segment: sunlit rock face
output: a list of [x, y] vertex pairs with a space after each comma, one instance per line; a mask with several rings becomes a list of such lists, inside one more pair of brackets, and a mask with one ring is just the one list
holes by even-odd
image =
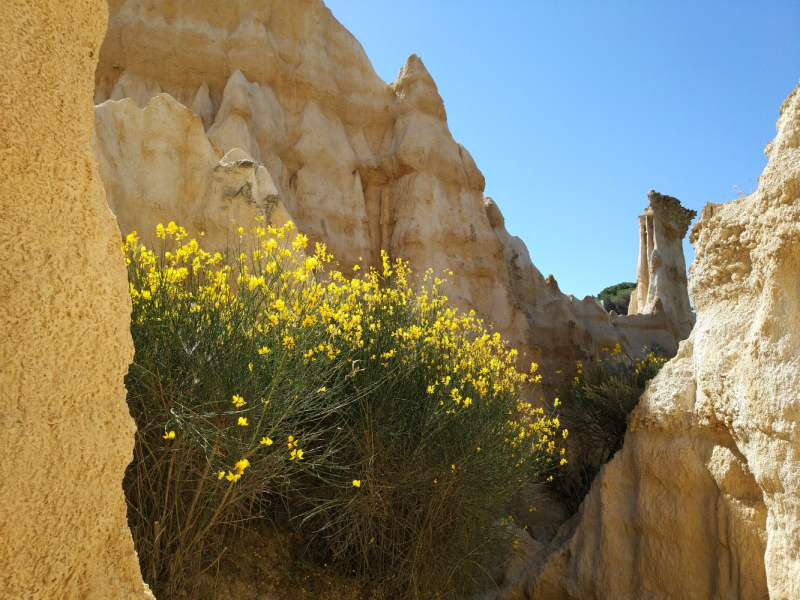
[[132, 457], [135, 428], [125, 402], [124, 376], [135, 353], [129, 329], [131, 305], [117, 226], [108, 208], [90, 143], [93, 121], [93, 75], [107, 20], [104, 0], [3, 0], [0, 4], [0, 150], [4, 174], [0, 178], [0, 470], [0, 597], [11, 600], [70, 599], [153, 600], [142, 579], [127, 521], [121, 480]]
[[[381, 251], [407, 260], [415, 271], [449, 272], [448, 295], [461, 310], [474, 310], [531, 360], [544, 364], [545, 379], [555, 381], [559, 372], [617, 343], [636, 356], [644, 345], [658, 344], [669, 327], [663, 315], [645, 316], [619, 327], [591, 296], [583, 300], [561, 293], [553, 277], [545, 280], [532, 263], [523, 242], [508, 235], [497, 205], [484, 198], [485, 179], [467, 150], [453, 139], [448, 127], [444, 102], [421, 59], [412, 54], [391, 85], [379, 79], [358, 41], [340, 25], [320, 0], [238, 0], [226, 3], [225, 10], [208, 3], [177, 3], [166, 0], [111, 0], [108, 34], [101, 50], [95, 92], [97, 111], [94, 145], [111, 205], [125, 234], [135, 229], [146, 242], [157, 223], [175, 220], [193, 234], [202, 230], [209, 245], [222, 245], [233, 236], [233, 221], [243, 223], [261, 213], [275, 222], [291, 217], [311, 242], [324, 242], [346, 272], [358, 263], [362, 268], [379, 266]], [[221, 168], [225, 156], [235, 148], [256, 170]]]
[[800, 599], [800, 308], [800, 85], [781, 106], [776, 139], [765, 148], [769, 160], [755, 193], [727, 204], [707, 204], [690, 235], [697, 257], [690, 270], [689, 288], [698, 314], [696, 325], [678, 353], [650, 384], [631, 417], [623, 449], [602, 469], [578, 514], [560, 530], [548, 548], [541, 550], [518, 585], [509, 585], [501, 596], [506, 599], [661, 598]]

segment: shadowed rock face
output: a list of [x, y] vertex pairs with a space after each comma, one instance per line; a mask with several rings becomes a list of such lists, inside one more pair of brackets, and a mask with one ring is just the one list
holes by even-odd
[[134, 355], [129, 329], [131, 304], [117, 226], [107, 206], [90, 143], [93, 121], [93, 74], [106, 23], [106, 8], [104, 0], [61, 0], [55, 3], [32, 0], [5, 0], [0, 3], [0, 152], [4, 169], [0, 184], [0, 479], [0, 598], [19, 600], [38, 600], [47, 598], [153, 600], [142, 580], [126, 518], [126, 506], [122, 491], [123, 474], [132, 457], [134, 426], [126, 405], [123, 378]]
[[[156, 223], [176, 220], [192, 234], [204, 230], [208, 244], [221, 246], [232, 234], [231, 220], [244, 221], [277, 207], [271, 218], [275, 222], [291, 217], [311, 242], [324, 242], [346, 272], [352, 265], [379, 266], [381, 251], [408, 261], [414, 270], [450, 271], [448, 295], [462, 310], [474, 310], [530, 359], [543, 364], [545, 378], [555, 382], [558, 372], [619, 343], [633, 355], [656, 342], [673, 353], [677, 348], [665, 314], [643, 315], [619, 324], [590, 297], [581, 301], [560, 291], [554, 279], [545, 280], [533, 264], [522, 241], [508, 234], [498, 207], [483, 196], [485, 179], [467, 150], [451, 138], [443, 100], [421, 59], [413, 54], [389, 86], [376, 75], [361, 46], [319, 0], [235, 0], [221, 12], [215, 4], [164, 1], [111, 0], [109, 27], [96, 74], [95, 102], [97, 106], [95, 148], [111, 206], [125, 234], [135, 229], [148, 242]], [[226, 186], [212, 186], [219, 160], [235, 148], [243, 152], [275, 187], [259, 185], [251, 203], [238, 191], [247, 185], [248, 172], [229, 173]], [[259, 194], [282, 200], [261, 201]]]
[[578, 514], [562, 528], [548, 548], [539, 550], [519, 584], [509, 584], [501, 596], [506, 599], [661, 598], [749, 599], [753, 598], [800, 599], [800, 405], [800, 85], [781, 106], [776, 139], [767, 146], [768, 163], [753, 194], [729, 203], [706, 205], [690, 236], [697, 252], [688, 281], [698, 315], [696, 326], [677, 354], [651, 383], [631, 417], [623, 449], [602, 469]]
[[651, 190], [648, 194], [649, 205], [639, 218], [640, 230], [640, 245], [637, 276], [637, 289], [632, 293], [628, 314], [655, 314], [659, 309], [656, 304], [661, 302], [661, 307], [668, 315], [678, 341], [687, 339], [695, 320], [689, 300], [685, 261], [682, 243], [692, 219], [697, 215], [696, 211], [682, 207], [678, 199]]

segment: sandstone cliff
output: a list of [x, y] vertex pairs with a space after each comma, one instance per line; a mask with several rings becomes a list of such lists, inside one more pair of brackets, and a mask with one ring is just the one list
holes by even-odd
[[[412, 55], [389, 86], [377, 76], [359, 43], [340, 25], [320, 0], [238, 0], [221, 12], [212, 4], [111, 0], [108, 33], [100, 54], [95, 93], [97, 112], [94, 145], [111, 207], [124, 234], [135, 229], [149, 243], [155, 223], [178, 220], [192, 233], [203, 230], [210, 245], [222, 245], [232, 237], [231, 221], [267, 213], [275, 222], [290, 216], [311, 241], [326, 243], [345, 271], [358, 262], [364, 267], [377, 266], [381, 251], [408, 260], [415, 270], [451, 271], [449, 296], [463, 310], [474, 310], [532, 360], [545, 364], [545, 375], [553, 382], [557, 372], [618, 343], [635, 356], [645, 344], [662, 343], [669, 326], [664, 313], [613, 320], [591, 296], [582, 301], [562, 293], [552, 278], [545, 280], [533, 264], [522, 241], [507, 234], [499, 208], [483, 195], [484, 178], [467, 150], [453, 139], [448, 127], [444, 103], [421, 58]], [[218, 161], [235, 148], [250, 167], [233, 170]]]
[[121, 484], [125, 468], [132, 458], [134, 426], [126, 405], [123, 377], [134, 354], [129, 329], [130, 302], [116, 223], [108, 209], [90, 143], [93, 121], [92, 78], [105, 28], [106, 8], [102, 0], [65, 0], [57, 4], [33, 0], [6, 0], [0, 4], [0, 149], [4, 172], [0, 187], [0, 449], [0, 598], [12, 600], [53, 598], [86, 599], [152, 599], [143, 583], [126, 520], [126, 507]]
[[689, 283], [698, 316], [695, 327], [677, 355], [651, 383], [631, 417], [624, 447], [600, 473], [578, 514], [564, 526], [548, 548], [540, 550], [522, 583], [508, 588], [503, 598], [585, 599], [590, 598], [770, 598], [781, 600], [800, 598], [800, 332], [800, 85], [781, 107], [776, 139], [765, 148], [769, 161], [754, 194], [727, 204], [707, 204], [690, 236], [697, 252]]

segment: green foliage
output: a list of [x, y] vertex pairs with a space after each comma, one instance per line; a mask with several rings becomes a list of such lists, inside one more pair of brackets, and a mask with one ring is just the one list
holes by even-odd
[[602, 300], [609, 300], [613, 301], [618, 300], [622, 295], [629, 294], [636, 289], [637, 284], [633, 282], [623, 282], [603, 289], [597, 296], [597, 299]]
[[597, 298], [603, 301], [604, 308], [609, 311], [613, 310], [620, 315], [627, 315], [629, 306], [631, 293], [636, 289], [637, 285], [631, 282], [624, 282], [606, 288], [599, 293]]
[[139, 246], [134, 234], [126, 242], [133, 308], [131, 329], [137, 354], [127, 379], [128, 401], [137, 425], [135, 456], [124, 481], [129, 519], [144, 576], [160, 599], [194, 595], [199, 574], [225, 560], [225, 537], [255, 518], [281, 519], [313, 537], [321, 552], [341, 569], [370, 578], [386, 597], [424, 598], [463, 591], [514, 547], [498, 518], [506, 514], [511, 498], [523, 484], [550, 471], [557, 459], [557, 424], [519, 398], [527, 378], [515, 370], [517, 355], [471, 315], [457, 315], [440, 291], [441, 282], [428, 272], [416, 292], [409, 286], [407, 266], [384, 257], [383, 271], [348, 278], [334, 271], [323, 279], [323, 269], [330, 259], [321, 245], [311, 257], [301, 253], [308, 240], [300, 234], [288, 241], [291, 223], [280, 229], [256, 227], [250, 235], [240, 231], [240, 247], [226, 257], [206, 253], [178, 227], [158, 228], [165, 244], [158, 255]]
[[569, 462], [555, 474], [549, 484], [554, 496], [562, 502], [570, 514], [574, 514], [590, 489], [592, 481], [599, 470], [622, 446], [627, 426], [627, 416], [636, 406], [648, 380], [654, 377], [665, 363], [666, 359], [658, 357], [656, 352], [649, 352], [644, 359], [633, 359], [621, 353], [618, 345], [609, 357], [600, 360], [592, 367], [584, 370], [582, 363], [578, 363], [577, 375], [560, 388], [560, 422], [570, 433], [570, 442], [567, 455]]

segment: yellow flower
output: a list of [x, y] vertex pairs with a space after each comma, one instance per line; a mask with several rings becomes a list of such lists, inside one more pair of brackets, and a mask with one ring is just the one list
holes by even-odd
[[297, 251], [301, 248], [305, 248], [308, 242], [308, 238], [301, 234], [297, 234], [297, 235], [292, 243], [294, 250]]
[[319, 388], [318, 392], [324, 392], [328, 389], [324, 386], [320, 388]]
[[296, 447], [298, 443], [292, 435], [291, 434], [288, 438], [288, 443], [287, 445], [289, 448]]
[[250, 372], [254, 371], [253, 370], [253, 363], [249, 363], [248, 367]]
[[175, 433], [174, 431], [170, 431], [163, 436], [164, 439], [174, 439], [176, 434]]
[[247, 418], [243, 417], [239, 417], [238, 421], [238, 425], [241, 426], [246, 426], [248, 425]]
[[[234, 395], [233, 398], [232, 403], [238, 408], [240, 408], [246, 404], [246, 403], [243, 398], [237, 395]], [[240, 424], [242, 424], [241, 421]]]
[[481, 448], [479, 447], [477, 447], [477, 451], [480, 452], [481, 450]]
[[264, 437], [260, 442], [260, 444], [264, 445], [269, 446], [273, 444], [273, 440], [267, 437]]
[[352, 483], [353, 486], [356, 487], [360, 488], [361, 484], [361, 481], [359, 480], [353, 480]]
[[218, 474], [218, 479], [220, 479], [220, 480], [225, 476], [225, 472], [223, 471], [219, 471]]
[[258, 350], [259, 355], [265, 355], [269, 353], [270, 351], [270, 349], [265, 346]]
[[292, 450], [290, 460], [294, 460], [296, 458], [299, 460], [303, 460], [303, 450], [301, 449], [294, 449], [296, 450]]

